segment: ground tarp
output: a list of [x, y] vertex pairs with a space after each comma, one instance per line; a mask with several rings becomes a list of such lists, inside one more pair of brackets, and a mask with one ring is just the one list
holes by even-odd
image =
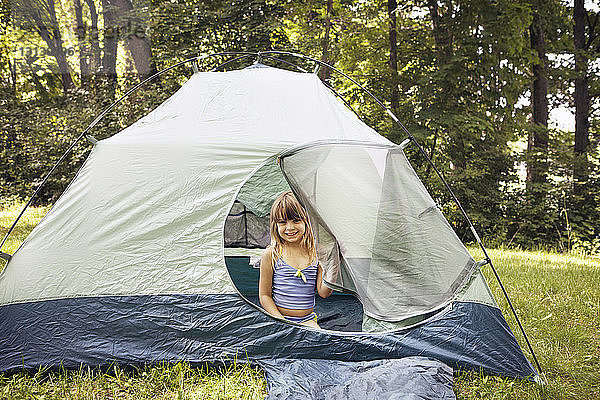
[[295, 360], [285, 359], [263, 360], [259, 364], [266, 372], [268, 391], [267, 400], [325, 399], [332, 400], [363, 399], [367, 400], [406, 399], [438, 399], [443, 400], [456, 398], [453, 391], [453, 369], [436, 359], [421, 357], [408, 357], [402, 359], [347, 362], [332, 360], [313, 359]]

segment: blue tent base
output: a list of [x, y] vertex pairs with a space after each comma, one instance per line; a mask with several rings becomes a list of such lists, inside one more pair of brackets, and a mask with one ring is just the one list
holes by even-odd
[[185, 361], [197, 363], [236, 359], [255, 361], [280, 358], [289, 359], [321, 359], [345, 361], [362, 361], [420, 356], [437, 359], [458, 370], [482, 370], [488, 373], [512, 377], [531, 378], [537, 374], [523, 354], [499, 309], [482, 304], [466, 302], [457, 303], [447, 312], [438, 314], [427, 322], [413, 329], [379, 334], [333, 332], [306, 328], [275, 319], [261, 311], [236, 294], [211, 295], [155, 295], [88, 297], [51, 300], [0, 306], [0, 370], [33, 369], [43, 366], [62, 366], [75, 369], [81, 365], [100, 366], [116, 362], [122, 365]]
[[452, 368], [436, 360], [422, 357], [407, 357], [402, 359], [380, 360], [355, 362], [315, 359], [294, 360], [280, 359], [259, 361], [259, 365], [266, 371], [268, 390], [267, 400], [319, 400], [323, 399], [334, 400], [360, 399], [369, 400], [396, 399], [428, 399], [451, 400], [456, 399], [453, 389], [453, 381]]

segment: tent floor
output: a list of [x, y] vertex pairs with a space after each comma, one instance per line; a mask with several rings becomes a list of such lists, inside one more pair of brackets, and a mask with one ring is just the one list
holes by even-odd
[[[363, 311], [362, 305], [358, 299], [350, 295], [335, 294], [326, 299], [323, 299], [317, 296], [316, 299], [315, 311], [318, 317], [318, 323], [321, 328], [331, 330], [350, 332], [360, 332], [362, 327]], [[258, 296], [246, 296], [246, 298], [259, 306]]]
[[[317, 313], [319, 325], [324, 329], [351, 332], [360, 332], [362, 327], [363, 315], [363, 310], [362, 305], [358, 299], [351, 295], [343, 294], [334, 292], [328, 299], [322, 299], [317, 294], [316, 299], [315, 312]], [[258, 293], [259, 269], [252, 267], [248, 256], [227, 256], [225, 259], [229, 273], [237, 289], [245, 298], [259, 306]]]

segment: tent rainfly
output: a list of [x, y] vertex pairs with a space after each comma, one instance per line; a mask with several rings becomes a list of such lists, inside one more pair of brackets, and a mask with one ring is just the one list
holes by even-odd
[[[493, 297], [479, 268], [485, 263], [475, 261], [441, 213], [406, 158], [403, 149], [368, 127], [313, 73], [294, 72], [258, 64], [248, 68], [226, 72], [196, 72], [174, 95], [140, 120], [111, 137], [94, 143], [91, 153], [69, 186], [8, 262], [0, 276], [0, 370], [54, 366], [102, 365], [112, 362], [131, 364], [184, 360], [194, 363], [235, 357], [259, 361], [277, 358], [358, 361], [402, 358], [415, 355], [436, 358], [457, 369], [474, 369], [512, 377], [535, 378], [538, 374], [525, 357]], [[317, 302], [321, 330], [278, 319], [266, 313], [258, 304], [258, 270], [251, 264], [268, 242], [268, 210], [276, 195], [290, 187], [309, 212], [312, 227], [320, 247], [327, 284], [337, 290], [332, 297]]]

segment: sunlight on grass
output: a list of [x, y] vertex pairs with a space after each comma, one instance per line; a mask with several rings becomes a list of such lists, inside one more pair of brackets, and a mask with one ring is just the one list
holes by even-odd
[[[29, 207], [20, 219], [6, 242], [2, 247], [1, 251], [5, 253], [12, 254], [16, 251], [28, 235], [48, 211], [51, 207]], [[15, 203], [9, 207], [0, 210], [0, 240], [3, 240], [6, 234], [24, 207], [24, 203]], [[0, 272], [2, 271], [6, 263], [4, 259], [0, 259]]]
[[456, 376], [454, 380], [455, 390], [458, 399], [484, 399], [488, 400], [503, 399], [548, 399], [545, 388], [529, 381], [519, 380], [486, 375], [475, 372], [467, 372]]
[[[494, 380], [494, 394], [489, 397], [471, 397], [467, 393], [483, 393], [490, 388], [489, 381], [479, 390], [471, 391], [481, 385], [483, 377], [472, 374], [460, 377], [457, 386], [458, 394], [465, 388], [465, 398], [595, 399], [599, 396], [600, 367], [600, 260], [576, 254], [565, 255], [554, 253], [495, 249], [488, 252], [506, 289], [527, 334], [548, 381], [548, 385], [541, 390], [531, 389], [522, 394], [518, 391], [509, 390], [510, 395], [500, 396], [512, 380]], [[494, 275], [487, 265], [482, 269], [492, 291], [521, 347], [533, 364], [533, 359]], [[477, 259], [484, 257], [480, 249], [469, 249]]]
[[263, 373], [246, 364], [233, 364], [220, 368], [204, 366], [192, 367], [186, 362], [172, 364], [164, 363], [160, 365], [126, 369], [118, 366], [112, 366], [102, 371], [98, 369], [82, 368], [78, 370], [53, 372], [41, 369], [34, 373], [0, 374], [0, 398], [13, 399], [139, 399], [244, 399], [251, 400], [264, 398], [266, 394], [265, 383]]
[[[11, 254], [14, 253], [26, 237], [48, 211], [50, 207], [29, 207], [21, 218], [5, 244], [2, 248], [3, 252]], [[0, 210], [0, 237], [3, 239], [11, 226], [24, 207], [24, 204], [20, 203], [16, 203], [8, 208]]]

